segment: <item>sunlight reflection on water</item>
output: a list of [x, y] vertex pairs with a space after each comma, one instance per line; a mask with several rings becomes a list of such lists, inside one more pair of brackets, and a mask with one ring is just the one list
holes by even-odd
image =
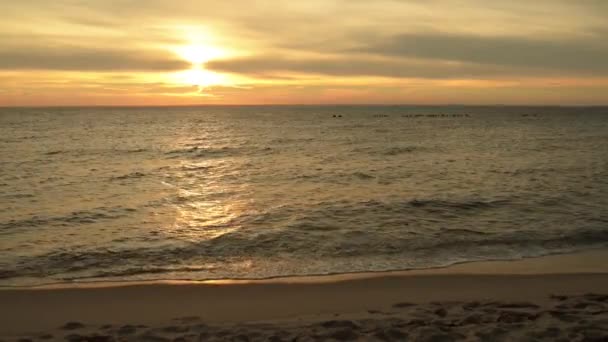
[[[37, 112], [0, 116], [1, 161], [0, 191], [0, 282], [33, 283], [67, 279], [179, 279], [246, 278], [439, 266], [456, 262], [489, 259], [509, 259], [593, 247], [608, 241], [606, 229], [608, 200], [608, 142], [608, 115], [554, 115], [552, 108], [544, 117], [524, 117], [516, 113], [482, 113], [465, 117], [423, 117], [401, 116], [401, 112], [422, 110], [408, 107], [307, 107], [121, 109], [100, 110], [81, 109], [40, 116]], [[452, 108], [454, 112], [474, 109]]]

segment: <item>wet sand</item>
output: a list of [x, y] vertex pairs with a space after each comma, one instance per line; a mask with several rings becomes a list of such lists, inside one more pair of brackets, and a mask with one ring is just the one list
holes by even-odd
[[494, 341], [503, 339], [600, 341], [608, 339], [608, 275], [606, 263], [608, 250], [596, 251], [507, 262], [471, 263], [435, 270], [278, 279], [262, 281], [233, 281], [186, 283], [91, 284], [74, 287], [48, 287], [0, 290], [0, 339], [10, 341], [25, 338], [33, 340], [116, 341], [144, 340], [148, 341], [251, 340], [401, 340], [405, 339], [427, 341], [482, 340]]

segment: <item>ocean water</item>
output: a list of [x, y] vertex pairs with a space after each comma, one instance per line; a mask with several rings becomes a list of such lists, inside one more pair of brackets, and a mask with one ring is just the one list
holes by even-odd
[[543, 107], [257, 106], [252, 107], [0, 109], [0, 285], [33, 285], [59, 282], [125, 280], [249, 278], [437, 267], [476, 260], [514, 259], [608, 246], [608, 109]]

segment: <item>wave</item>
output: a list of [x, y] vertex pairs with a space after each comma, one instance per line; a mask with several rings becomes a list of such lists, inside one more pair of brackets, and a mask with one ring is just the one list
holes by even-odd
[[379, 153], [381, 154], [391, 156], [407, 153], [411, 153], [417, 151], [421, 150], [420, 149], [419, 147], [409, 146], [405, 146], [407, 147], [391, 147]]
[[146, 152], [149, 150], [145, 148], [136, 148], [138, 149], [124, 150], [125, 153], [139, 153]]
[[141, 172], [131, 172], [133, 173], [126, 174], [124, 175], [111, 177], [110, 180], [120, 180], [135, 179], [143, 177], [147, 175]]
[[40, 217], [34, 216], [27, 219], [17, 220], [10, 220], [6, 222], [0, 223], [0, 234], [9, 234], [15, 229], [25, 229], [46, 226], [55, 226], [59, 227], [63, 226], [76, 225], [95, 223], [105, 220], [110, 220], [128, 216], [137, 210], [133, 208], [118, 207], [110, 208], [106, 207], [94, 208], [96, 209], [75, 211], [65, 215], [46, 217]]
[[[359, 243], [353, 243], [353, 239], [334, 239], [336, 245], [326, 246], [327, 240], [318, 248], [303, 255], [301, 248], [312, 245], [310, 241], [293, 234], [261, 234], [252, 240], [241, 234], [225, 235], [207, 242], [172, 248], [150, 248], [133, 250], [113, 251], [64, 252], [20, 260], [14, 268], [5, 267], [0, 274], [0, 279], [24, 277], [48, 277], [61, 280], [82, 280], [100, 278], [132, 279], [137, 276], [166, 274], [163, 279], [182, 273], [199, 273], [197, 280], [228, 278], [243, 278], [250, 279], [285, 276], [359, 272], [387, 270], [403, 270], [415, 268], [434, 268], [467, 261], [516, 259], [604, 247], [608, 246], [608, 230], [590, 230], [575, 232], [554, 232], [543, 237], [539, 236], [533, 231], [527, 231], [481, 239], [469, 239], [474, 236], [487, 235], [463, 230], [450, 232], [446, 230], [447, 237], [440, 242], [420, 245], [412, 240], [409, 244], [399, 240], [387, 241], [381, 245], [363, 242], [368, 236], [362, 236]], [[311, 264], [314, 258], [323, 258], [323, 266], [319, 268], [311, 267], [303, 271], [297, 267], [285, 268], [285, 262], [308, 260]], [[244, 260], [266, 260], [259, 269], [239, 269]], [[277, 253], [282, 253], [282, 260], [274, 266], [272, 260], [276, 260]], [[218, 256], [213, 253], [221, 250], [228, 254]], [[288, 248], [280, 247], [289, 244]]]
[[[149, 267], [127, 268], [117, 270], [105, 271], [99, 271], [85, 278], [102, 278], [115, 277], [130, 276], [152, 274], [168, 274], [175, 272], [185, 273], [206, 271], [208, 272], [217, 269], [217, 267], [211, 266], [181, 266]], [[67, 281], [83, 279], [80, 277], [70, 277], [68, 276], [61, 279]], [[2, 277], [2, 273], [0, 273], [0, 280]]]
[[364, 172], [358, 171], [350, 173], [341, 173], [329, 175], [324, 174], [320, 173], [316, 174], [297, 174], [289, 179], [303, 181], [309, 182], [307, 181], [324, 182], [322, 183], [329, 182], [333, 183], [346, 180], [369, 180], [377, 178], [370, 174]]
[[67, 153], [68, 151], [61, 150], [58, 150], [54, 151], [50, 151], [43, 154], [47, 155], [55, 155]]
[[185, 165], [178, 168], [179, 170], [184, 171], [190, 172], [193, 171], [207, 171], [213, 168], [213, 166], [203, 165], [204, 166], [196, 165]]
[[[170, 272], [199, 272], [202, 278], [284, 276], [298, 271], [297, 260], [320, 259], [326, 269], [335, 272], [373, 271], [379, 268], [405, 269], [412, 267], [438, 267], [450, 260], [464, 261], [515, 258], [593, 248], [608, 245], [608, 231], [599, 220], [595, 226], [584, 226], [569, 230], [556, 227], [538, 227], [518, 228], [514, 221], [508, 229], [489, 226], [472, 226], [457, 219], [437, 221], [438, 216], [426, 214], [429, 208], [442, 210], [459, 218], [458, 213], [486, 215], [487, 210], [496, 210], [514, 203], [509, 199], [465, 199], [459, 200], [415, 199], [389, 202], [375, 200], [359, 201], [331, 201], [308, 204], [308, 210], [283, 205], [264, 212], [247, 212], [229, 221], [212, 226], [190, 227], [182, 229], [187, 235], [196, 234], [197, 229], [227, 233], [193, 242], [152, 247], [117, 250], [110, 247], [86, 250], [58, 251], [34, 257], [19, 258], [0, 274], [0, 279], [20, 277], [53, 277], [57, 278], [126, 277], [134, 275]], [[107, 209], [103, 212], [95, 211], [75, 212], [63, 217], [34, 221], [14, 222], [9, 225], [27, 226], [34, 225], [76, 223], [112, 218]], [[232, 269], [234, 262], [251, 259], [266, 260], [254, 269]], [[114, 215], [128, 214], [125, 208], [114, 208]], [[274, 260], [280, 256], [277, 266], [267, 260]], [[303, 272], [319, 272], [324, 269], [311, 269]], [[210, 265], [223, 265], [218, 270]], [[196, 265], [207, 265], [200, 269]]]
[[27, 193], [19, 193], [9, 194], [11, 193], [8, 194], [0, 195], [0, 198], [11, 199], [18, 199], [33, 198], [37, 197], [33, 194]]
[[47, 156], [62, 155], [74, 155], [81, 156], [85, 155], [106, 154], [113, 154], [111, 155], [120, 154], [134, 154], [139, 153], [148, 152], [149, 150], [145, 148], [127, 149], [83, 149], [75, 148], [77, 149], [63, 150], [53, 150], [42, 153]]
[[356, 172], [352, 174], [354, 175], [353, 176], [357, 178], [365, 180], [370, 179], [376, 178], [374, 176], [361, 172]]
[[501, 200], [486, 200], [488, 201], [478, 200], [452, 201], [432, 199], [427, 200], [423, 200], [414, 199], [408, 202], [408, 204], [413, 207], [428, 208], [450, 208], [467, 210], [484, 209], [495, 208], [504, 205], [508, 205], [511, 201], [505, 199]]
[[429, 148], [421, 146], [410, 145], [406, 146], [392, 146], [388, 147], [384, 146], [374, 147], [359, 147], [352, 150], [352, 152], [357, 153], [367, 153], [371, 155], [390, 156], [395, 156], [405, 154], [409, 154], [419, 152], [426, 152], [430, 150]]
[[271, 140], [270, 143], [272, 145], [282, 145], [293, 144], [306, 143], [314, 141], [316, 139], [310, 138], [287, 138], [284, 137], [280, 138], [276, 138]]
[[208, 148], [198, 147], [197, 146], [190, 148], [174, 150], [164, 153], [172, 158], [177, 158], [186, 156], [192, 158], [202, 158], [215, 157], [232, 156], [237, 155], [243, 153], [242, 148], [234, 147], [228, 147]]

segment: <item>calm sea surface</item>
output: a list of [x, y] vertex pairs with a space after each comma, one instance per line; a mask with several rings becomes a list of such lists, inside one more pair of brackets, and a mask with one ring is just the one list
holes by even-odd
[[608, 108], [439, 107], [259, 107], [0, 109], [0, 285], [31, 285], [56, 282], [114, 280], [250, 278], [435, 267], [474, 260], [512, 259], [608, 246]]

